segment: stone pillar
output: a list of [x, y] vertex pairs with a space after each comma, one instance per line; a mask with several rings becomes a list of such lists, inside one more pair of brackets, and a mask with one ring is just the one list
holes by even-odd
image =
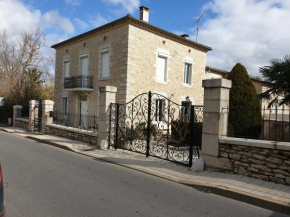
[[227, 110], [222, 108], [227, 108], [229, 105], [229, 92], [232, 85], [232, 82], [229, 80], [221, 78], [222, 79], [210, 79], [202, 81], [202, 85], [204, 89], [204, 104], [203, 123], [202, 146], [202, 158], [204, 159], [206, 168], [207, 167], [223, 169], [230, 169], [230, 164], [227, 159], [221, 160], [218, 155], [219, 153], [219, 139], [221, 135], [227, 135], [227, 123], [228, 119]]
[[13, 127], [15, 127], [15, 120], [18, 116], [18, 109], [20, 109], [22, 113], [22, 106], [20, 105], [14, 105], [13, 108]]
[[109, 117], [109, 107], [111, 103], [115, 103], [116, 101], [116, 96], [117, 88], [112, 86], [104, 86], [106, 87], [101, 87], [99, 88], [100, 94], [99, 113], [98, 133], [98, 145], [100, 146], [102, 140], [104, 140], [108, 141], [109, 125], [108, 127]]
[[35, 100], [30, 100], [29, 103], [29, 131], [31, 131], [32, 132], [34, 128], [34, 121], [35, 117], [39, 116], [38, 115], [39, 105], [39, 101]]
[[43, 101], [42, 102], [42, 120], [41, 133], [44, 134], [45, 134], [45, 124], [48, 123], [53, 123], [53, 117], [48, 117], [50, 116], [50, 112], [53, 111], [54, 103], [54, 101], [49, 100], [45, 100]]

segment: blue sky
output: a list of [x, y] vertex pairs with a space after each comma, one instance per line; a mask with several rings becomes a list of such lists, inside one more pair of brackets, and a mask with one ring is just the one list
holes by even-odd
[[[290, 28], [286, 28], [290, 23], [290, 0], [172, 0], [52, 0], [0, 0], [0, 30], [5, 29], [12, 38], [16, 38], [24, 31], [29, 31], [38, 28], [45, 32], [48, 46], [92, 29], [124, 16], [129, 13], [135, 17], [139, 18], [139, 7], [143, 5], [151, 9], [149, 23], [177, 34], [189, 33], [191, 39], [195, 41], [195, 21], [204, 10], [205, 13], [201, 20], [198, 42], [214, 48], [207, 56], [207, 65], [226, 70], [231, 70], [238, 60], [247, 67], [249, 74], [258, 75], [258, 67], [266, 66], [270, 58], [281, 58], [285, 55], [290, 53]], [[47, 56], [54, 55], [54, 49], [46, 48], [44, 51]]]
[[[182, 0], [182, 4], [175, 0], [152, 0], [128, 1], [129, 2], [141, 2], [134, 7], [133, 3], [124, 6], [120, 3], [111, 3], [120, 1], [94, 0], [96, 1], [80, 0], [24, 0], [23, 2], [32, 8], [37, 9], [44, 13], [51, 11], [57, 11], [62, 16], [71, 20], [75, 28], [75, 32], [68, 36], [77, 35], [105, 23], [109, 22], [124, 16], [129, 13], [135, 17], [139, 18], [139, 12], [138, 7], [143, 5], [150, 8], [150, 23], [170, 31], [178, 32], [183, 30], [184, 32], [190, 34], [189, 29], [195, 25], [195, 21], [202, 11], [202, 6], [208, 1], [202, 0], [197, 1], [193, 0]], [[209, 17], [211, 13], [206, 13], [203, 18]], [[50, 29], [46, 31], [48, 32], [56, 31], [58, 29]]]

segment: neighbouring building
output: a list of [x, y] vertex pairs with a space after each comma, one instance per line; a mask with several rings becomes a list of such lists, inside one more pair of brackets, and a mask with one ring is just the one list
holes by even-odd
[[[205, 74], [206, 58], [206, 53], [212, 49], [210, 47], [191, 41], [186, 34], [180, 36], [149, 24], [149, 9], [143, 6], [140, 9], [140, 19], [136, 19], [129, 14], [126, 16], [102, 26], [54, 45], [52, 46], [56, 51], [55, 99], [55, 106], [54, 110], [63, 114], [64, 119], [70, 114], [80, 115], [84, 117], [93, 115], [98, 117], [99, 95], [99, 87], [108, 86], [112, 86], [117, 87], [116, 101], [119, 103], [124, 103], [128, 102], [136, 96], [141, 93], [150, 91], [159, 93], [169, 98], [176, 103], [183, 104], [190, 102], [192, 104], [203, 104], [203, 95], [202, 80], [209, 77]], [[82, 120], [87, 126], [87, 119]]]
[[[206, 70], [207, 77], [214, 79], [215, 78], [227, 78], [229, 74], [229, 72], [224, 70], [219, 69], [208, 66], [206, 66]], [[257, 94], [260, 94], [266, 91], [268, 87], [268, 83], [265, 81], [251, 77], [252, 82], [256, 90]], [[269, 101], [263, 100], [261, 102], [261, 108], [267, 108], [269, 103]], [[281, 111], [283, 110], [281, 109], [286, 109], [286, 106], [281, 106], [277, 108]], [[275, 105], [272, 105], [272, 113], [275, 113]]]

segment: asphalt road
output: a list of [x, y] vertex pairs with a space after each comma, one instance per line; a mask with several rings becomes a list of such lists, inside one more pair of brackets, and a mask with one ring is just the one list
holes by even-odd
[[209, 216], [219, 217], [234, 216], [246, 217], [285, 216], [281, 214], [229, 199], [212, 194], [202, 192], [195, 189], [136, 171], [64, 150], [45, 144], [11, 135], [0, 131], [0, 157], [2, 161], [4, 180], [7, 183], [5, 189], [6, 211], [6, 217], [83, 217], [87, 216], [108, 217], [118, 216], [131, 217], [145, 216], [164, 217], [191, 217], [196, 216], [200, 217]]

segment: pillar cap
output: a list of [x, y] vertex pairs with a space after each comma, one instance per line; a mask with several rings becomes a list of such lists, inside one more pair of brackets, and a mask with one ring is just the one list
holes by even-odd
[[226, 88], [230, 89], [232, 86], [232, 81], [227, 79], [222, 78], [218, 78], [216, 79], [207, 79], [202, 81], [202, 87], [207, 88]]
[[50, 100], [43, 100], [42, 103], [42, 105], [54, 105], [54, 101]]
[[31, 105], [39, 104], [39, 101], [35, 100], [30, 100], [29, 103]]
[[22, 109], [22, 106], [20, 105], [15, 105], [14, 104], [13, 109], [20, 108]]
[[109, 92], [116, 93], [117, 91], [117, 87], [111, 86], [106, 86], [102, 87], [99, 87], [100, 92]]

